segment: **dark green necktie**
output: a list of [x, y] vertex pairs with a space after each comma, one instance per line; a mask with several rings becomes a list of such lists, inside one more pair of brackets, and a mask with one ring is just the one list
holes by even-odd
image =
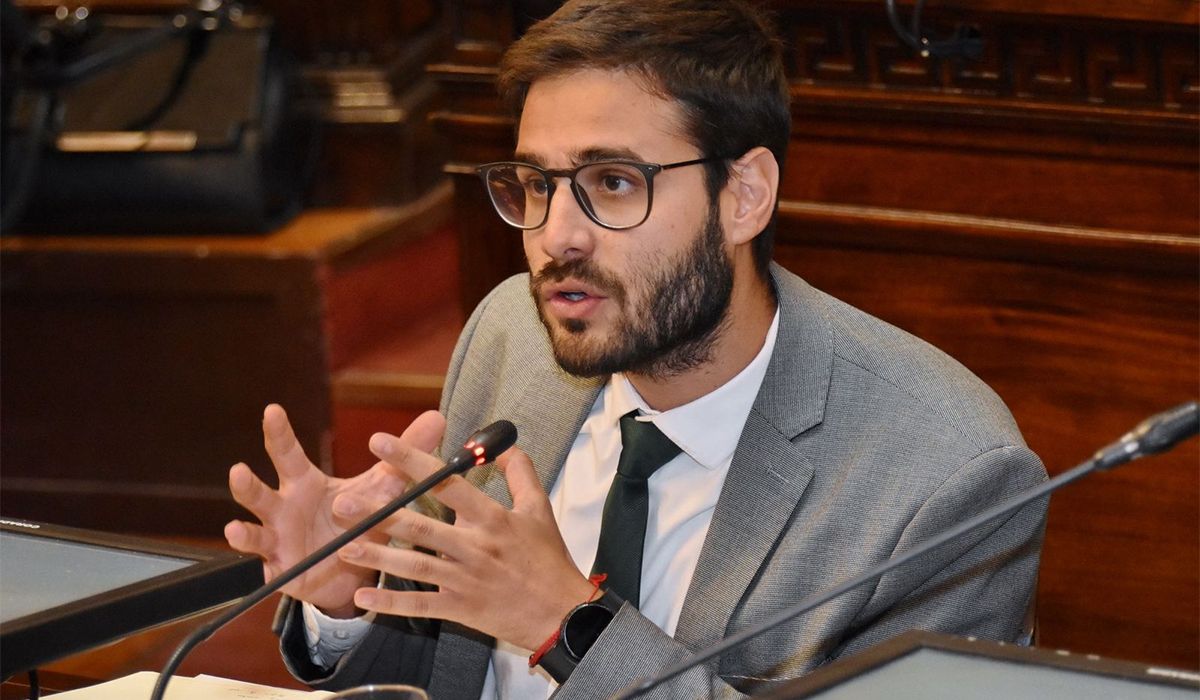
[[649, 501], [648, 480], [655, 471], [682, 451], [652, 423], [636, 420], [637, 411], [633, 411], [620, 418], [622, 446], [617, 470], [605, 503], [596, 558], [592, 570], [592, 574], [608, 574], [604, 586], [635, 606], [640, 605], [640, 579]]

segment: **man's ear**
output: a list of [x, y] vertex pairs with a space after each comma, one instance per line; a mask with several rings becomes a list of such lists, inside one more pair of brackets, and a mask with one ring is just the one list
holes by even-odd
[[737, 245], [751, 241], [765, 228], [774, 213], [779, 183], [779, 165], [770, 149], [759, 146], [748, 151], [733, 163], [729, 180], [722, 194], [725, 206], [723, 212], [726, 237], [729, 243]]

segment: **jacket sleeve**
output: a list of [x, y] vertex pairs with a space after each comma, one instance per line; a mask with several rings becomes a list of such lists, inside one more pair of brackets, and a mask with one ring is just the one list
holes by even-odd
[[311, 662], [306, 644], [301, 604], [285, 596], [277, 614], [281, 651], [286, 668], [299, 680], [315, 688], [326, 690], [340, 690], [370, 683], [404, 683], [424, 687], [428, 684], [437, 637], [438, 624], [428, 621], [416, 621], [397, 617], [378, 616], [365, 637], [330, 669], [319, 668]]
[[[625, 604], [565, 683], [561, 685], [553, 697], [563, 700], [607, 697], [665, 670], [689, 656], [692, 651], [668, 635], [629, 604]], [[708, 665], [701, 665], [639, 697], [650, 699], [673, 700], [677, 698], [736, 698], [747, 697], [722, 680]]]
[[[834, 653], [836, 657], [855, 653], [913, 628], [958, 635], [1027, 643], [1032, 632], [1032, 612], [1048, 499], [1043, 497], [988, 523], [884, 575], [875, 585], [871, 597]], [[933, 492], [901, 534], [892, 556], [899, 555], [965, 520], [1047, 479], [1039, 459], [1025, 446], [1005, 446], [985, 451], [957, 470]]]

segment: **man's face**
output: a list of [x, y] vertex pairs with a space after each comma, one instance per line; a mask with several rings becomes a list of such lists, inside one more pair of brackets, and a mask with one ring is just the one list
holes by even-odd
[[[707, 363], [729, 306], [734, 274], [725, 246], [718, 208], [707, 196], [702, 165], [663, 171], [653, 181], [653, 206], [648, 219], [636, 228], [620, 231], [605, 229], [586, 217], [563, 180], [558, 181], [546, 225], [524, 233], [524, 246], [532, 275], [531, 290], [560, 366], [574, 374], [590, 377], [623, 370], [662, 379]], [[528, 91], [518, 137], [517, 159], [550, 168], [571, 168], [590, 161], [617, 158], [662, 164], [695, 159], [702, 155], [681, 134], [679, 109], [673, 103], [646, 92], [637, 81], [620, 72], [583, 71], [536, 82]]]

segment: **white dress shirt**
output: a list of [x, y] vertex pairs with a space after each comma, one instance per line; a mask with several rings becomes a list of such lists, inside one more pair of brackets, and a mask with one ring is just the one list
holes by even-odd
[[[621, 450], [619, 419], [635, 408], [683, 450], [649, 478], [649, 506], [641, 578], [641, 613], [669, 634], [673, 634], [732, 457], [772, 356], [779, 320], [777, 311], [760, 351], [742, 371], [716, 390], [683, 406], [662, 412], [650, 410], [624, 374], [613, 375], [596, 399], [549, 495], [555, 518], [574, 563], [586, 575], [590, 570], [597, 551], [603, 508]], [[556, 683], [540, 668], [528, 668], [529, 651], [499, 640], [494, 650], [481, 698], [486, 700], [549, 697]], [[369, 619], [333, 620], [306, 604], [304, 614], [310, 654], [315, 664], [327, 668], [356, 643], [369, 627]]]

